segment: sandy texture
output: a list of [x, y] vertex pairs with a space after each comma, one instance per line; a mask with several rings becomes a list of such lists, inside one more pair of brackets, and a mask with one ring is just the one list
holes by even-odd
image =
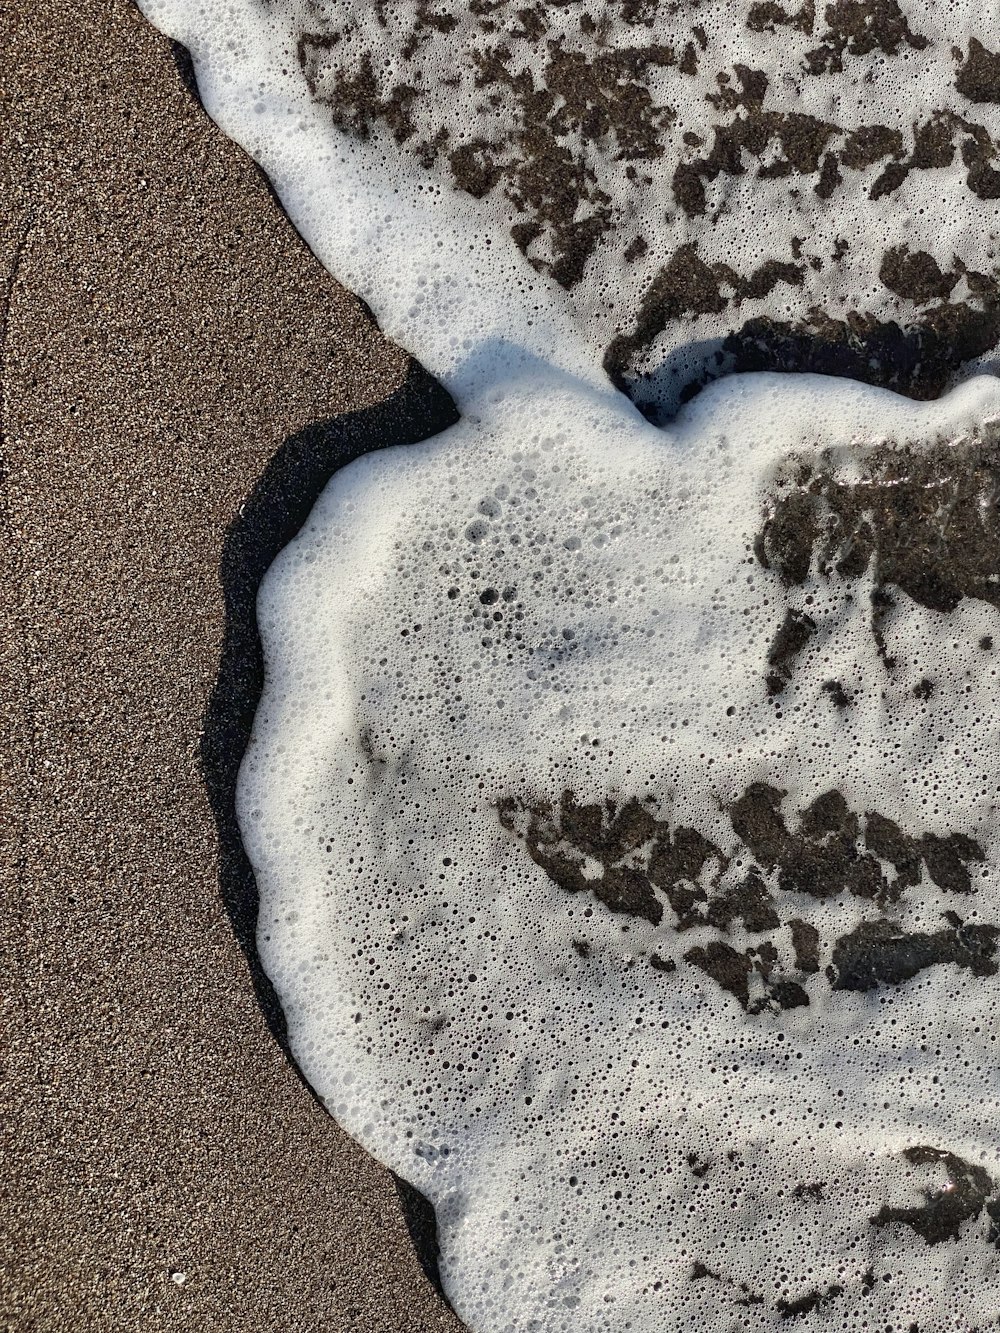
[[7, 1330], [457, 1330], [416, 1261], [393, 1180], [345, 1137], [311, 1098], [280, 1049], [280, 1018], [251, 956], [253, 893], [232, 827], [230, 790], [260, 672], [250, 614], [255, 580], [338, 458], [391, 432], [413, 436], [426, 429], [427, 386], [304, 249], [251, 164], [205, 118], [169, 45], [121, 0], [18, 1], [1, 15], [0, 344], [3, 371], [0, 536], [0, 703], [3, 854], [0, 863], [3, 1191], [0, 1200], [0, 1328]]

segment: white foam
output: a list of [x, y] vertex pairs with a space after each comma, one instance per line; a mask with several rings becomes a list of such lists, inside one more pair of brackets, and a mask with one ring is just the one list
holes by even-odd
[[[800, 324], [815, 310], [840, 321], [850, 312], [911, 327], [935, 317], [949, 328], [949, 303], [995, 306], [1000, 231], [989, 185], [969, 185], [971, 164], [981, 161], [989, 181], [1000, 136], [1000, 101], [971, 101], [955, 84], [972, 39], [992, 40], [979, 6], [922, 0], [898, 15], [891, 0], [875, 5], [849, 0], [816, 13], [808, 32], [788, 23], [748, 25], [754, 5], [708, 0], [689, 12], [660, 4], [595, 6], [609, 21], [588, 31], [586, 6], [393, 4], [226, 1], [209, 7], [192, 0], [144, 0], [145, 13], [191, 49], [209, 113], [263, 164], [300, 231], [331, 271], [375, 308], [391, 336], [419, 350], [425, 364], [461, 397], [474, 369], [462, 363], [486, 342], [495, 369], [498, 344], [534, 352], [585, 378], [617, 335], [633, 333], [638, 310], [672, 255], [693, 244], [719, 300], [702, 310], [677, 284], [679, 308], [633, 352], [624, 372], [645, 396], [670, 409], [687, 381], [712, 371], [724, 334], [756, 316]], [[556, 57], [626, 61], [562, 124], [550, 112], [563, 102], [529, 104], [525, 85], [539, 95], [577, 80], [556, 70]], [[895, 246], [924, 251], [954, 280], [946, 294], [904, 297], [882, 277], [884, 258]], [[691, 211], [675, 172], [708, 161], [717, 131], [744, 124], [758, 104], [768, 124], [728, 152], [726, 169], [701, 167], [705, 212]], [[480, 199], [454, 188], [453, 152], [482, 141], [503, 170]], [[601, 239], [567, 292], [551, 276], [572, 224], [598, 225]], [[837, 12], [863, 34], [846, 44], [840, 72], [807, 73]], [[632, 143], [615, 98], [628, 89], [650, 104], [634, 121], [652, 140]], [[850, 136], [872, 126], [896, 140], [866, 163]], [[738, 286], [771, 261], [786, 266], [767, 291]], [[364, 141], [337, 130], [328, 102], [364, 127]], [[738, 69], [764, 74], [767, 88], [748, 101]], [[523, 259], [510, 237], [515, 223], [537, 226]], [[912, 162], [922, 162], [891, 187], [882, 179], [887, 169]], [[653, 47], [665, 55], [630, 69], [628, 55]], [[544, 36], [527, 38], [529, 11], [543, 19]], [[499, 55], [502, 72], [484, 85], [484, 63]], [[452, 29], [434, 29], [427, 15], [450, 16]], [[840, 184], [822, 183], [828, 156]], [[400, 88], [408, 89], [402, 113], [392, 105]], [[995, 365], [995, 353], [985, 350], [977, 364]], [[698, 70], [683, 65], [688, 45]]]
[[[265, 580], [258, 605], [267, 680], [239, 783], [239, 819], [261, 892], [259, 950], [282, 1001], [299, 1066], [341, 1125], [430, 1198], [438, 1216], [445, 1290], [473, 1330], [715, 1330], [805, 1327], [974, 1329], [997, 1319], [1000, 1275], [990, 1204], [1000, 1205], [995, 977], [988, 928], [999, 920], [996, 671], [986, 642], [999, 632], [987, 557], [982, 586], [947, 613], [895, 590], [888, 606], [874, 556], [851, 574], [813, 562], [784, 580], [762, 534], [785, 496], [810, 493], [803, 462], [825, 486], [881, 485], [932, 456], [952, 478], [994, 440], [1000, 405], [997, 381], [975, 378], [938, 403], [918, 404], [847, 382], [765, 375], [721, 381], [658, 432], [604, 382], [597, 357], [611, 325], [586, 294], [615, 285], [612, 261], [572, 298], [508, 247], [502, 204], [450, 194], [383, 137], [353, 143], [309, 96], [294, 53], [302, 15], [245, 2], [206, 9], [188, 0], [146, 0], [146, 13], [191, 49], [207, 109], [267, 169], [289, 213], [317, 254], [459, 398], [463, 421], [427, 444], [369, 455], [339, 472]], [[772, 787], [794, 836], [812, 801], [836, 788], [858, 820], [856, 855], [871, 862], [870, 813], [893, 820], [924, 853], [899, 900], [807, 891], [757, 851], [734, 811], [754, 784]], [[935, 36], [912, 107], [875, 56], [859, 58], [841, 84], [807, 84], [814, 113], [873, 117], [862, 90], [901, 123], [943, 88], [941, 33], [964, 33], [969, 13], [926, 6], [912, 26]], [[837, 948], [860, 924], [886, 922], [908, 939], [942, 934], [953, 909], [952, 956], [892, 984], [845, 986]], [[749, 264], [764, 249], [745, 217], [771, 218], [781, 236], [812, 211], [759, 182], [709, 230], [670, 220], [665, 247], [691, 236]], [[735, 33], [725, 5], [699, 8], [716, 51], [769, 62], [773, 89], [802, 43]], [[654, 877], [653, 856], [685, 827], [714, 850], [680, 882], [700, 906], [692, 917]], [[704, 915], [757, 864], [777, 925]], [[966, 853], [967, 889], [944, 889], [927, 840], [974, 838], [985, 859]], [[777, 632], [790, 612], [813, 625], [778, 689], [768, 685]], [[611, 856], [610, 825], [631, 803], [659, 832]], [[744, 1002], [702, 964], [721, 945], [749, 963]], [[611, 911], [609, 885], [619, 871], [646, 885], [654, 907]], [[955, 1234], [932, 1246], [919, 1230], [928, 1197], [943, 1217], [957, 1199]], [[954, 234], [981, 243], [965, 204], [939, 223], [942, 264]], [[909, 237], [922, 194], [896, 193], [888, 236]], [[830, 225], [867, 237], [872, 218], [846, 201]], [[604, 817], [599, 837], [566, 831], [577, 806]], [[956, 493], [928, 483], [942, 534]], [[984, 514], [994, 511], [989, 468], [970, 477]], [[795, 943], [793, 921], [817, 942], [815, 967]], [[446, 113], [474, 117], [460, 95]]]
[[294, 56], [301, 17], [293, 7], [265, 7], [248, 0], [202, 7], [179, 0], [152, 0], [141, 7], [151, 20], [190, 50], [205, 110], [264, 168], [300, 234], [335, 277], [373, 306], [385, 334], [410, 347], [419, 344], [421, 360], [460, 400], [497, 376], [516, 373], [526, 358], [539, 357], [596, 384], [602, 377], [562, 302], [553, 299], [552, 284], [536, 276], [509, 247], [494, 246], [480, 230], [473, 203], [457, 196], [436, 208], [436, 191], [414, 171], [384, 155], [382, 146], [358, 145], [336, 130], [322, 108], [312, 101]]
[[[751, 554], [765, 499], [789, 454], [845, 449], [858, 466], [877, 440], [928, 442], [1000, 415], [1000, 388], [985, 379], [930, 407], [824, 378], [739, 377], [711, 389], [667, 435], [636, 423], [616, 402], [547, 376], [491, 392], [470, 417], [428, 445], [370, 455], [340, 472], [268, 575], [259, 600], [269, 679], [241, 777], [240, 817], [261, 890], [261, 954], [285, 1006], [300, 1067], [341, 1123], [434, 1201], [441, 1231], [445, 1287], [472, 1329], [656, 1329], [784, 1326], [775, 1302], [839, 1284], [838, 1328], [895, 1316], [938, 1329], [987, 1317], [1000, 1299], [1000, 1274], [977, 1221], [935, 1268], [923, 1240], [871, 1228], [880, 1206], [920, 1201], [904, 1148], [930, 1142], [1000, 1175], [994, 1133], [998, 1081], [983, 1009], [997, 994], [942, 966], [886, 993], [832, 992], [822, 971], [804, 979], [810, 1006], [750, 1017], [683, 958], [720, 932], [624, 917], [555, 886], [497, 814], [505, 799], [555, 799], [570, 786], [581, 802], [651, 795], [672, 826], [692, 825], [732, 857], [742, 855], [726, 812], [751, 781], [785, 788], [788, 815], [835, 786], [850, 804], [944, 836], [959, 822], [997, 859], [995, 674], [971, 670], [970, 651], [999, 613], [973, 602], [952, 618], [907, 603], [892, 626], [892, 647], [905, 664], [895, 676], [881, 663], [862, 602], [833, 625], [778, 709], [765, 688], [763, 662], [787, 595]], [[883, 912], [854, 898], [817, 903], [802, 894], [784, 903], [831, 937]], [[944, 901], [926, 879], [893, 915], [906, 930], [937, 930]], [[821, 687], [830, 674], [848, 682], [856, 704], [845, 719]], [[996, 920], [997, 889], [992, 869], [975, 896], [975, 919]], [[908, 690], [928, 670], [939, 686], [920, 715]], [[824, 1200], [796, 1198], [796, 1186], [826, 1181]], [[679, 964], [670, 975], [649, 967], [650, 953]], [[722, 1276], [691, 1283], [698, 1261]], [[688, 1155], [713, 1164], [704, 1177], [691, 1172]], [[898, 707], [884, 694], [899, 676]]]

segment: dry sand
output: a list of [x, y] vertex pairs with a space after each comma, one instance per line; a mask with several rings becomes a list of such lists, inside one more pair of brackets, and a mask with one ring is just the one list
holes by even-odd
[[178, 54], [123, 0], [17, 0], [0, 14], [0, 350], [2, 357], [0, 544], [3, 908], [0, 912], [3, 1180], [0, 1202], [0, 1328], [7, 1330], [458, 1330], [419, 1267], [394, 1183], [317, 1106], [282, 1052], [280, 1017], [252, 956], [253, 890], [231, 820], [232, 783], [260, 675], [251, 617], [254, 583], [336, 462], [351, 450], [425, 431], [434, 394], [301, 244], [252, 164], [203, 115]]

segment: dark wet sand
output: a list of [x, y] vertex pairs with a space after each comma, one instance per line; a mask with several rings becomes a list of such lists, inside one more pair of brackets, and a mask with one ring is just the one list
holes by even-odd
[[20, 1330], [457, 1330], [417, 1262], [393, 1179], [349, 1140], [313, 1101], [282, 1052], [280, 1016], [251, 957], [253, 897], [227, 805], [259, 670], [249, 610], [256, 578], [338, 458], [396, 430], [401, 438], [426, 430], [419, 376], [302, 246], [253, 165], [206, 120], [169, 45], [124, 0], [15, 4], [0, 15], [0, 343], [3, 375], [0, 522], [0, 724], [3, 728], [0, 883], [3, 1185], [0, 1194], [0, 1329]]

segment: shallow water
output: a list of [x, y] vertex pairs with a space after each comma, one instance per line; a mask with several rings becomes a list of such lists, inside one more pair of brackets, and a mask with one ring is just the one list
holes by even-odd
[[[146, 11], [191, 48], [207, 110], [259, 158], [313, 249], [456, 395], [463, 420], [432, 442], [364, 457], [338, 473], [264, 582], [258, 610], [268, 676], [240, 781], [240, 823], [261, 891], [260, 953], [284, 1005], [296, 1060], [338, 1121], [435, 1204], [446, 1293], [474, 1330], [863, 1327], [971, 1330], [995, 1322], [1000, 1304], [1000, 1154], [993, 1130], [1000, 1088], [993, 1052], [1000, 936], [996, 678], [1000, 561], [996, 521], [1000, 387], [987, 375], [924, 403], [992, 346], [992, 58], [963, 10], [844, 4], [816, 13], [706, 5], [687, 17], [648, 6], [398, 6], [200, 11], [178, 0]], [[839, 347], [844, 369], [912, 395], [817, 375], [728, 375], [656, 429], [612, 381], [659, 419], [702, 380], [742, 365], [752, 346], [761, 364], [819, 365]]]
[[147, 0], [146, 12], [192, 48], [207, 109], [267, 168], [296, 224], [335, 274], [367, 299], [394, 334], [440, 376], [492, 337], [512, 338], [548, 359], [570, 364], [567, 324], [621, 387], [661, 420], [704, 381], [734, 370], [793, 368], [838, 373], [924, 398], [937, 396], [957, 376], [995, 365], [1000, 329], [996, 272], [1000, 71], [989, 20], [975, 5], [846, 0], [825, 7], [707, 1], [688, 10], [662, 3], [556, 4], [230, 4], [205, 12], [187, 0]]

